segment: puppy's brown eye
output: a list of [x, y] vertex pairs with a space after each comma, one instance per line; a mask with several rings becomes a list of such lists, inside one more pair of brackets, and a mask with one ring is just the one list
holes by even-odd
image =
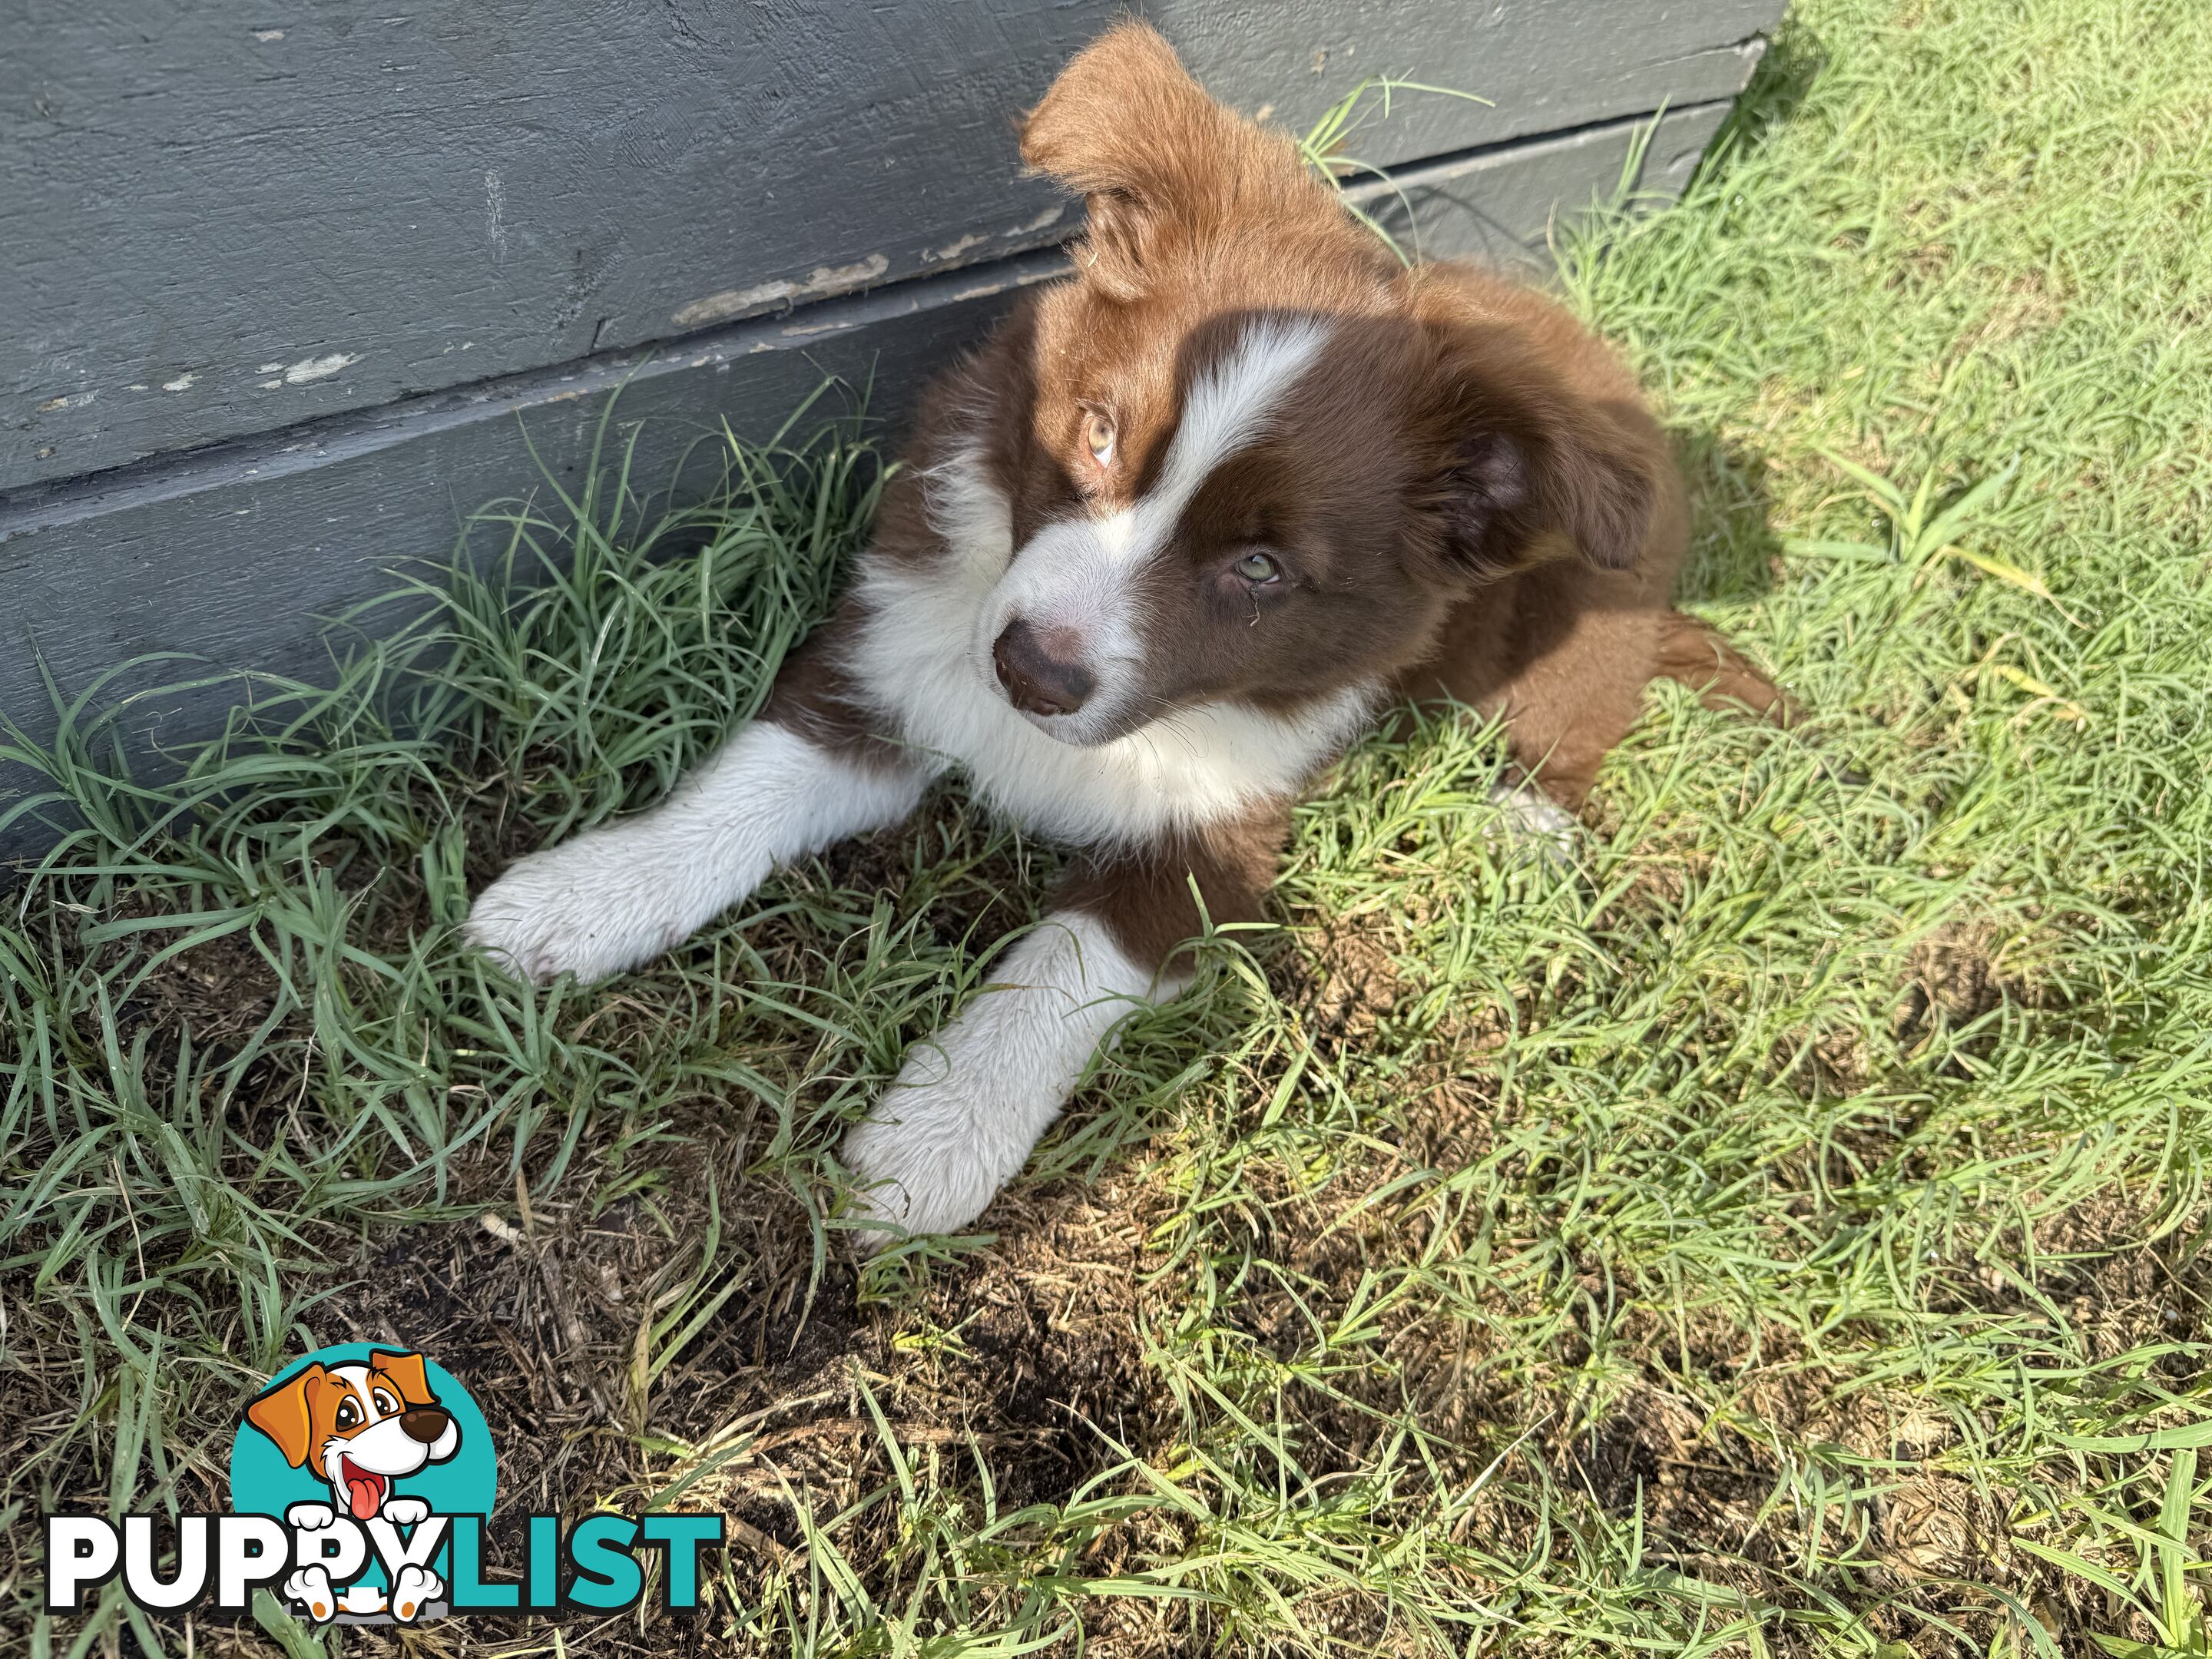
[[1117, 434], [1115, 422], [1103, 411], [1093, 410], [1089, 413], [1084, 426], [1084, 438], [1085, 445], [1095, 461], [1102, 467], [1110, 465], [1114, 458]]
[[374, 1402], [378, 1411], [384, 1415], [396, 1414], [399, 1408], [397, 1398], [386, 1391], [379, 1389], [373, 1395]]
[[356, 1426], [361, 1419], [361, 1414], [356, 1403], [349, 1399], [341, 1402], [335, 1412], [335, 1419], [337, 1426], [343, 1429]]
[[1239, 558], [1232, 567], [1237, 574], [1255, 585], [1263, 585], [1276, 580], [1280, 574], [1277, 561], [1263, 552], [1252, 551]]

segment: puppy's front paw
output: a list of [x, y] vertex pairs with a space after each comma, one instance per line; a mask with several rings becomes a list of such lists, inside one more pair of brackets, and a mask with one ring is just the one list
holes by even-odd
[[[280, 1588], [283, 1597], [289, 1603], [303, 1610], [308, 1619], [319, 1625], [328, 1623], [337, 1610], [337, 1604], [325, 1570], [319, 1565], [298, 1569], [285, 1578]], [[312, 1506], [299, 1505], [295, 1509]]]
[[414, 1622], [430, 1603], [444, 1594], [445, 1587], [439, 1576], [424, 1567], [410, 1565], [400, 1567], [389, 1597], [390, 1610], [396, 1620], [404, 1623]]
[[315, 1502], [301, 1502], [289, 1506], [285, 1516], [288, 1524], [295, 1530], [319, 1531], [335, 1525], [336, 1513], [330, 1505]]
[[477, 898], [464, 928], [464, 938], [521, 976], [543, 984], [567, 973], [588, 984], [648, 961], [679, 943], [696, 925], [684, 911], [685, 876], [665, 867], [665, 857], [637, 836], [617, 829], [587, 832], [564, 844], [520, 860]]
[[1028, 1153], [1028, 1139], [1017, 1149], [995, 1147], [982, 1118], [984, 1103], [954, 1078], [924, 1082], [915, 1073], [944, 1071], [917, 1055], [908, 1058], [898, 1080], [879, 1102], [872, 1116], [849, 1131], [840, 1154], [861, 1189], [856, 1194], [855, 1214], [882, 1225], [866, 1227], [855, 1236], [862, 1249], [873, 1253], [899, 1233], [943, 1233], [960, 1229], [979, 1216]]
[[944, 1232], [964, 1226], [981, 1214], [1002, 1184], [1019, 1170], [1037, 1139], [1059, 1113], [1093, 1054], [1136, 997], [1152, 988], [1154, 975], [1131, 960], [1100, 922], [1079, 913], [1061, 911], [1015, 945], [997, 967], [996, 984], [983, 990], [935, 1040], [915, 1045], [870, 1118], [848, 1133], [842, 1157], [860, 1182], [857, 1212], [874, 1224], [859, 1235], [863, 1249], [879, 1249], [902, 1228], [910, 1233]]
[[428, 1518], [431, 1511], [427, 1502], [420, 1498], [394, 1496], [386, 1503], [381, 1510], [381, 1517], [395, 1525], [411, 1526], [421, 1522]]

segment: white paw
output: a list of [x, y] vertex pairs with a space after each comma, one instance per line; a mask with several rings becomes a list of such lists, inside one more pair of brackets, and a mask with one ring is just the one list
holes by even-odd
[[327, 1504], [313, 1502], [294, 1504], [287, 1509], [285, 1517], [289, 1526], [296, 1530], [319, 1531], [335, 1525], [336, 1516], [334, 1510]]
[[390, 1610], [396, 1620], [403, 1623], [413, 1622], [430, 1603], [444, 1594], [443, 1580], [427, 1568], [411, 1565], [400, 1567], [389, 1596]]
[[[298, 1569], [284, 1579], [280, 1589], [286, 1601], [303, 1610], [308, 1619], [317, 1625], [327, 1623], [337, 1612], [337, 1604], [325, 1570], [317, 1565]], [[312, 1505], [296, 1505], [295, 1510], [316, 1507]]]
[[413, 1526], [427, 1519], [431, 1511], [426, 1501], [416, 1498], [393, 1497], [385, 1504], [380, 1512], [385, 1520], [399, 1526]]
[[879, 1249], [898, 1233], [945, 1233], [967, 1225], [982, 1212], [1001, 1186], [1021, 1168], [1039, 1136], [1057, 1116], [1097, 1047], [1139, 997], [1155, 990], [1152, 972], [1130, 960], [1095, 919], [1065, 911], [1055, 915], [1017, 944], [994, 968], [987, 988], [934, 1040], [916, 1044], [869, 1118], [849, 1132], [840, 1155], [857, 1177], [856, 1214], [879, 1224], [858, 1232], [862, 1249]]
[[603, 980], [665, 953], [694, 930], [698, 920], [680, 909], [684, 887], [647, 849], [641, 837], [618, 828], [592, 831], [519, 860], [477, 898], [464, 927], [464, 938], [521, 975], [542, 984], [569, 973], [586, 984]]
[[1531, 784], [1514, 786], [1501, 782], [1492, 787], [1489, 799], [1503, 811], [1492, 834], [1512, 847], [1527, 847], [1547, 864], [1559, 866], [1571, 861], [1578, 820]]
[[873, 1115], [848, 1132], [840, 1158], [856, 1177], [854, 1215], [878, 1223], [854, 1234], [860, 1247], [872, 1254], [905, 1233], [941, 1233], [957, 1231], [978, 1217], [1027, 1156], [1030, 1140], [1001, 1150], [979, 1121], [978, 1101], [956, 1082], [918, 1083], [915, 1073], [944, 1070], [918, 1050], [907, 1060], [898, 1082], [879, 1100]]

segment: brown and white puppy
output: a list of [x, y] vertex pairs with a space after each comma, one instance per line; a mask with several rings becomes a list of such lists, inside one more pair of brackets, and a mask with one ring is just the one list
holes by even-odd
[[[314, 1364], [250, 1401], [246, 1420], [272, 1441], [292, 1467], [312, 1468], [330, 1487], [335, 1502], [293, 1504], [285, 1516], [293, 1527], [311, 1532], [330, 1528], [341, 1514], [362, 1523], [379, 1519], [398, 1525], [417, 1525], [432, 1512], [422, 1499], [396, 1495], [395, 1481], [454, 1456], [461, 1442], [459, 1427], [430, 1389], [423, 1359], [418, 1353], [373, 1350], [367, 1361], [329, 1366]], [[401, 1567], [389, 1590], [365, 1584], [334, 1593], [327, 1571], [317, 1565], [301, 1567], [283, 1582], [285, 1596], [319, 1625], [342, 1613], [362, 1617], [390, 1612], [402, 1622], [412, 1622], [446, 1588], [434, 1571], [412, 1564]]]
[[1656, 674], [1767, 711], [1778, 694], [1725, 645], [1668, 605], [1686, 537], [1683, 489], [1665, 441], [1620, 361], [1548, 298], [1466, 265], [1403, 266], [1302, 164], [1293, 147], [1208, 99], [1150, 27], [1125, 23], [1077, 57], [1023, 126], [1024, 158], [1085, 195], [1090, 218], [1073, 277], [1027, 298], [986, 347], [935, 387], [843, 607], [787, 665], [763, 715], [655, 810], [521, 860], [476, 901], [467, 937], [531, 977], [600, 979], [660, 953], [751, 891], [775, 865], [906, 817], [933, 777], [953, 770], [991, 807], [1075, 854], [1049, 917], [1006, 954], [991, 989], [908, 1059], [896, 1085], [844, 1145], [875, 1222], [921, 1232], [965, 1225], [1017, 1170], [1131, 1002], [1173, 995], [1188, 976], [1176, 950], [1200, 929], [1193, 880], [1215, 923], [1258, 917], [1297, 797], [1394, 701], [1443, 696], [1506, 717], [1523, 784], [1510, 802], [1528, 828], [1561, 834]]

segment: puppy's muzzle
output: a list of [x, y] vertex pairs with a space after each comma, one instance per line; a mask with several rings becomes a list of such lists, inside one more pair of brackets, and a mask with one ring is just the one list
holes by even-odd
[[398, 1420], [403, 1431], [411, 1439], [425, 1445], [434, 1444], [446, 1431], [451, 1421], [450, 1414], [441, 1407], [414, 1407], [402, 1413]]
[[996, 676], [1015, 708], [1037, 715], [1066, 715], [1079, 711], [1096, 690], [1097, 680], [1081, 658], [1079, 640], [1073, 629], [1062, 627], [1038, 630], [1018, 618], [1006, 625], [994, 645], [993, 656]]

